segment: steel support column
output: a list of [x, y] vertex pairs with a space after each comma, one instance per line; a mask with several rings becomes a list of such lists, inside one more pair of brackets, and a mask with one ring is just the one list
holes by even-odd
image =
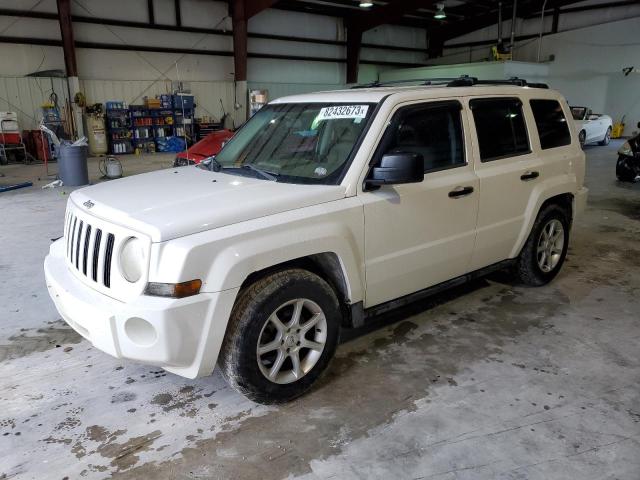
[[73, 134], [78, 137], [83, 136], [84, 132], [82, 120], [82, 108], [74, 102], [75, 95], [80, 91], [76, 58], [75, 51], [75, 46], [72, 23], [70, 0], [57, 0], [58, 17], [60, 29], [68, 86], [72, 110], [73, 119], [68, 119], [71, 125]]
[[71, 17], [70, 0], [57, 0], [58, 16], [62, 42], [66, 73], [68, 77], [77, 77], [77, 68], [75, 52], [75, 48]]
[[362, 36], [362, 31], [347, 23], [347, 35], [346, 58], [347, 62], [346, 67], [346, 83], [349, 84], [358, 82], [358, 76], [360, 55]]

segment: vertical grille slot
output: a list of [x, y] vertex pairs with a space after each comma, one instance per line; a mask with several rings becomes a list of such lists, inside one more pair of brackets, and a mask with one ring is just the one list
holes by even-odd
[[72, 221], [73, 214], [70, 211], [67, 216], [64, 229], [65, 245], [65, 250], [68, 256], [68, 252], [70, 240], [69, 237], [70, 232], [70, 228]]
[[86, 277], [87, 273], [88, 253], [90, 240], [91, 236], [92, 226], [87, 224], [87, 227], [85, 236], [83, 256], [83, 273]]
[[76, 231], [77, 217], [74, 217], [73, 221], [73, 225], [71, 228], [71, 239], [69, 247], [69, 251], [68, 256], [69, 254], [69, 259], [72, 260], [73, 248], [73, 247], [75, 240]]
[[102, 232], [101, 229], [96, 229], [93, 253], [92, 264], [92, 277], [93, 281], [97, 281], [99, 255]]
[[79, 269], [79, 259], [80, 245], [83, 229], [83, 221], [80, 221], [80, 222], [76, 236], [75, 253], [75, 265], [76, 269]]
[[115, 238], [113, 234], [109, 233], [107, 237], [106, 249], [104, 259], [104, 265], [103, 282], [106, 287], [110, 288], [110, 281], [111, 265], [113, 249]]

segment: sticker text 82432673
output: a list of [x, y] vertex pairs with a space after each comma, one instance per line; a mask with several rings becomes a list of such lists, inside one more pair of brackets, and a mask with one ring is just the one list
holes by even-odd
[[369, 107], [368, 105], [341, 105], [339, 106], [325, 107], [321, 109], [317, 120], [340, 119], [346, 119], [350, 118], [354, 119], [358, 118], [360, 119], [365, 118]]

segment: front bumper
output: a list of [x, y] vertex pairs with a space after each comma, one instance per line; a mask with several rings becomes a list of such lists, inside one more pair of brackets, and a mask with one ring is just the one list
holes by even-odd
[[125, 303], [98, 292], [80, 282], [68, 268], [65, 260], [63, 240], [59, 240], [52, 244], [49, 255], [45, 259], [44, 268], [48, 291], [63, 319], [75, 330], [99, 349], [117, 358], [128, 359], [156, 366], [185, 377], [193, 378], [210, 374], [214, 368], [238, 288], [215, 293], [204, 293], [181, 299], [175, 299], [140, 295], [133, 301]]

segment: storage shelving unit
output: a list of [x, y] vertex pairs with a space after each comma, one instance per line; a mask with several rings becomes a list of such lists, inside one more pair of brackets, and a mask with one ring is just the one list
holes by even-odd
[[116, 154], [133, 153], [131, 123], [128, 109], [120, 108], [111, 108], [106, 110], [106, 126], [108, 134], [108, 149], [110, 154]]
[[[172, 137], [186, 138], [187, 146], [191, 146], [197, 140], [194, 114], [195, 110], [192, 95], [188, 101], [171, 102], [167, 103], [167, 99], [163, 99], [162, 108], [149, 108], [144, 105], [130, 105], [126, 108], [106, 108], [106, 124], [108, 133], [109, 149], [109, 154], [116, 154], [133, 153], [137, 151], [148, 153], [166, 151]], [[120, 106], [122, 102], [108, 102], [108, 107]]]

